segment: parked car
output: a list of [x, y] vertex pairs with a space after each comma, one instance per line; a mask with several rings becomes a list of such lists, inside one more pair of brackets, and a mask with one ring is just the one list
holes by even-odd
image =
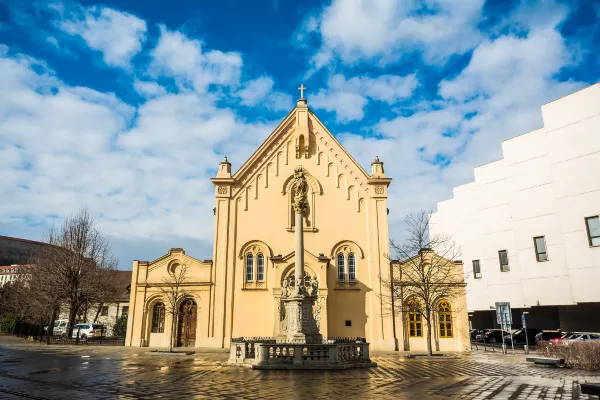
[[567, 333], [563, 333], [560, 337], [554, 338], [553, 338], [549, 341], [552, 343], [557, 343], [563, 341], [568, 337], [576, 333], [572, 332], [565, 332]]
[[[53, 327], [52, 334], [54, 336], [62, 336], [66, 335], [66, 332], [68, 324], [68, 320], [55, 320]], [[48, 331], [48, 326], [44, 326], [44, 332]]]
[[481, 341], [483, 333], [485, 333], [485, 330], [477, 329], [472, 329], [470, 332], [470, 337], [471, 341]]
[[502, 343], [502, 340], [503, 336], [510, 335], [510, 332], [504, 330], [498, 329], [492, 329], [488, 330], [484, 333], [482, 338], [485, 343]]
[[600, 341], [600, 334], [590, 333], [574, 333], [563, 340], [561, 343], [567, 345], [574, 342], [589, 341]]
[[563, 332], [559, 330], [557, 331], [543, 331], [537, 334], [536, 333], [535, 340], [536, 343], [540, 341], [550, 341], [553, 339], [561, 338], [563, 336]]
[[[512, 339], [514, 342], [514, 344], [524, 344], [528, 343], [531, 344], [535, 344], [536, 335], [543, 332], [541, 329], [533, 328], [528, 328], [527, 330], [523, 329], [516, 330], [512, 335], [509, 334], [504, 337], [506, 343], [510, 344]], [[527, 342], [525, 337], [527, 333]]]
[[82, 324], [76, 324], [73, 329], [72, 338], [76, 338], [79, 331], [79, 338], [84, 340], [98, 337], [98, 338], [102, 336], [104, 328], [104, 326], [100, 324], [80, 323]]

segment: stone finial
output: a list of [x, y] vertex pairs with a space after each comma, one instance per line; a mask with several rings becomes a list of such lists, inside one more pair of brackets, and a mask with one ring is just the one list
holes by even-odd
[[381, 178], [385, 177], [383, 162], [379, 160], [379, 156], [376, 156], [375, 161], [371, 163], [372, 167], [372, 172], [371, 176]]
[[217, 174], [217, 178], [231, 178], [231, 163], [229, 163], [227, 157], [225, 156], [223, 160], [219, 165]]

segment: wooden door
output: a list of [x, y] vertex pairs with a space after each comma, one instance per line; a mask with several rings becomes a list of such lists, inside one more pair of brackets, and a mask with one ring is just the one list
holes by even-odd
[[178, 346], [183, 347], [195, 347], [197, 311], [197, 306], [194, 300], [190, 299], [187, 299], [180, 305], [178, 334]]

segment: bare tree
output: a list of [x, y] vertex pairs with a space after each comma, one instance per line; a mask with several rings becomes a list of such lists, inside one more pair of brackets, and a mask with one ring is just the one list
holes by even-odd
[[169, 272], [170, 276], [169, 278], [163, 278], [162, 283], [155, 285], [161, 293], [165, 301], [165, 312], [171, 316], [171, 329], [169, 343], [169, 352], [173, 352], [173, 342], [175, 331], [175, 326], [179, 312], [180, 305], [184, 298], [190, 296], [192, 293], [187, 290], [185, 284], [187, 280], [188, 265], [184, 264], [174, 264]]
[[100, 301], [105, 298], [106, 287], [111, 285], [110, 273], [117, 267], [117, 262], [111, 251], [109, 238], [95, 227], [94, 221], [87, 209], [82, 209], [77, 212], [66, 217], [60, 229], [50, 229], [47, 236], [48, 245], [37, 256], [35, 262], [37, 268], [32, 269], [32, 276], [31, 285], [39, 295], [39, 299], [45, 303], [44, 311], [51, 313], [50, 322], [52, 326], [62, 304], [66, 304], [69, 309], [69, 321], [67, 333], [67, 337], [71, 337], [76, 317], [81, 307], [87, 303]]
[[460, 250], [451, 236], [440, 234], [430, 234], [431, 213], [423, 211], [406, 216], [407, 235], [402, 245], [390, 240], [391, 249], [395, 252], [398, 260], [391, 263], [390, 279], [383, 279], [384, 293], [388, 293], [386, 302], [392, 309], [395, 314], [404, 317], [409, 312], [417, 312], [425, 322], [427, 327], [427, 347], [429, 355], [433, 355], [432, 334], [438, 303], [442, 298], [451, 302], [465, 293], [464, 270], [453, 262], [460, 256]]

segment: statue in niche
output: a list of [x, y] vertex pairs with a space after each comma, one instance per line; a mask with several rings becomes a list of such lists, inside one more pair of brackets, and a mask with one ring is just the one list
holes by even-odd
[[308, 204], [307, 199], [308, 185], [306, 179], [306, 172], [303, 167], [300, 166], [295, 169], [294, 174], [295, 188], [294, 201], [293, 205], [296, 213], [303, 213], [306, 209]]
[[315, 297], [318, 295], [318, 282], [316, 278], [314, 278], [311, 283], [311, 289], [312, 289], [311, 294], [314, 298]]
[[282, 285], [282, 295], [283, 297], [287, 297], [290, 295], [289, 284], [288, 279], [284, 279]]

